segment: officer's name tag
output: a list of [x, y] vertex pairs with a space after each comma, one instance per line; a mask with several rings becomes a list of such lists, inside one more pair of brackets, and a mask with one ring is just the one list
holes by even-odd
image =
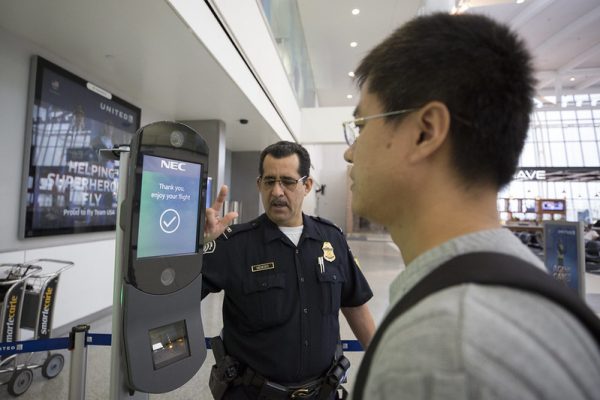
[[275, 268], [274, 263], [275, 262], [268, 262], [270, 263], [265, 263], [251, 266], [251, 271], [253, 272], [257, 272], [274, 269]]

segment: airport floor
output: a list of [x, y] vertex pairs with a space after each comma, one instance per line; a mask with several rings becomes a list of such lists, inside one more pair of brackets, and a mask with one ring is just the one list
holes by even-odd
[[[362, 269], [373, 289], [374, 298], [368, 303], [377, 323], [380, 322], [388, 306], [388, 290], [390, 282], [405, 268], [398, 249], [388, 236], [383, 234], [355, 234], [350, 236], [349, 242], [354, 254], [359, 260]], [[110, 348], [105, 346], [89, 346], [87, 357], [86, 400], [105, 400], [109, 399]], [[19, 397], [20, 400], [67, 399], [69, 386], [69, 353], [64, 350], [65, 364], [63, 371], [55, 379], [47, 380], [41, 376], [39, 369], [34, 371], [34, 380], [28, 391]], [[214, 360], [209, 350], [206, 361], [198, 373], [187, 383], [177, 390], [164, 394], [151, 394], [148, 399], [183, 400], [207, 400], [212, 399], [208, 386], [208, 375]], [[206, 337], [217, 335], [222, 327], [221, 309], [222, 294], [208, 296], [202, 303], [202, 314]], [[600, 275], [586, 274], [586, 282], [589, 304], [600, 314]], [[111, 333], [111, 317], [109, 315], [94, 321], [89, 321], [91, 333]], [[352, 388], [354, 376], [362, 358], [363, 352], [350, 352], [346, 354], [352, 363], [347, 388]], [[344, 319], [341, 316], [342, 330], [341, 335], [342, 339], [356, 340]], [[0, 399], [11, 399], [4, 384], [0, 389]]]

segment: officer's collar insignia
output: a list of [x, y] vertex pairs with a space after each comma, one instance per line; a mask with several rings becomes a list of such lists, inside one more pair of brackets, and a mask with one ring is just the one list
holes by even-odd
[[335, 256], [333, 247], [330, 242], [324, 242], [322, 247], [323, 251], [323, 258], [329, 262], [333, 262], [335, 260], [336, 256]]
[[214, 252], [216, 248], [216, 243], [214, 240], [204, 244], [203, 250], [203, 254], [207, 254], [214, 253]]
[[223, 236], [227, 239], [229, 239], [228, 233], [229, 235], [232, 231], [233, 230], [229, 227], [227, 227], [223, 233]]
[[275, 262], [268, 262], [270, 263], [266, 263], [254, 265], [251, 266], [251, 271], [254, 272], [259, 272], [267, 270], [271, 270], [275, 268], [274, 263]]

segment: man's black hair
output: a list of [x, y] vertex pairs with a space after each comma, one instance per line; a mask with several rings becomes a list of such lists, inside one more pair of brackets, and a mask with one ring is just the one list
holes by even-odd
[[[435, 100], [445, 103], [451, 114], [450, 140], [453, 164], [467, 185], [479, 183], [492, 183], [499, 188], [512, 181], [527, 134], [530, 114], [532, 110], [535, 80], [533, 74], [530, 55], [522, 41], [505, 26], [482, 15], [453, 15], [437, 13], [416, 18], [401, 27], [369, 53], [362, 61], [355, 73], [359, 88], [366, 84], [369, 93], [375, 94], [386, 112], [418, 107]], [[390, 122], [398, 121], [403, 116], [387, 117]]]
[[264, 171], [263, 165], [265, 157], [269, 155], [277, 159], [284, 158], [297, 153], [299, 160], [299, 168], [298, 172], [301, 177], [310, 175], [310, 157], [308, 152], [304, 147], [297, 143], [286, 141], [280, 141], [266, 147], [262, 152], [260, 157], [259, 172], [259, 176], [262, 176]]

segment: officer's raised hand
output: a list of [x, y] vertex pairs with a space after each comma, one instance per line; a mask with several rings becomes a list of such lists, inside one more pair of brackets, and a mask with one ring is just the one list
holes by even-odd
[[206, 220], [204, 234], [204, 241], [205, 243], [213, 240], [222, 234], [238, 215], [238, 213], [234, 211], [228, 213], [224, 216], [220, 217], [221, 210], [228, 193], [228, 187], [224, 184], [221, 188], [215, 201], [211, 207], [206, 209]]

